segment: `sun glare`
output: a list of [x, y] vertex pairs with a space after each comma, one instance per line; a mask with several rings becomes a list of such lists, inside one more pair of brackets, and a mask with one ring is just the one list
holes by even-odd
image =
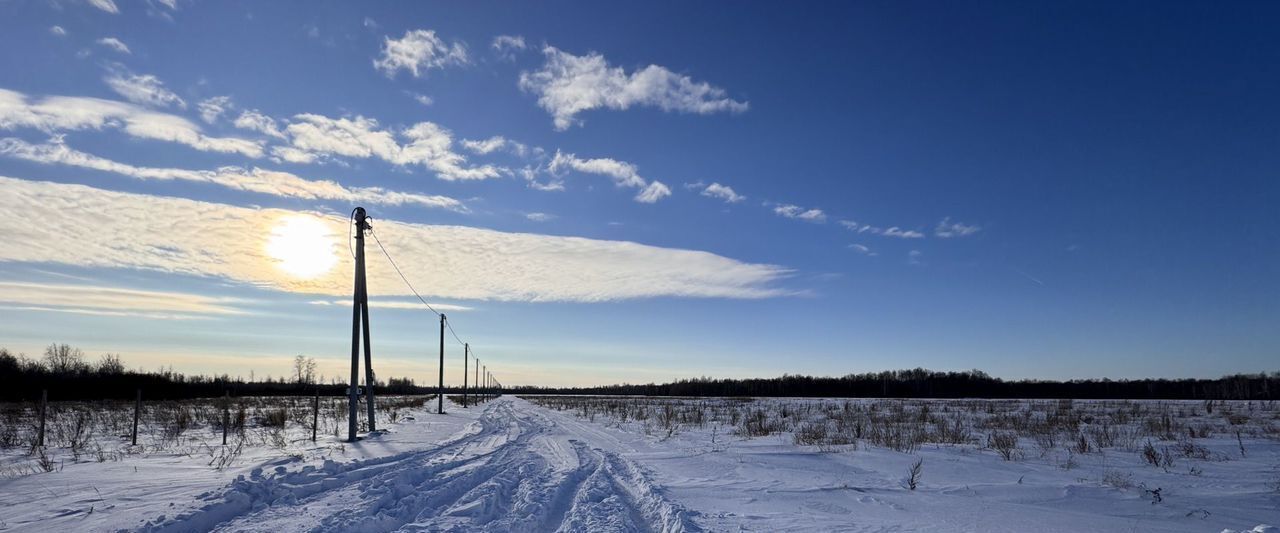
[[306, 279], [314, 278], [328, 272], [334, 265], [337, 259], [334, 249], [334, 241], [332, 232], [322, 221], [314, 217], [295, 215], [280, 218], [272, 230], [266, 244], [266, 251], [277, 267], [295, 277]]

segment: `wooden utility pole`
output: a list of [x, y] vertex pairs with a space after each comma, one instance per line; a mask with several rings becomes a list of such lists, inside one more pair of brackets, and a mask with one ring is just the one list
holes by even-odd
[[444, 363], [445, 341], [446, 315], [442, 313], [440, 316], [440, 333], [439, 372], [438, 395], [438, 414], [443, 414], [443, 400], [444, 394], [443, 381], [444, 373], [443, 369]]
[[464, 343], [464, 367], [462, 393], [462, 404], [464, 408], [468, 407], [467, 396], [467, 385], [466, 374], [468, 373], [469, 347], [469, 343]]
[[366, 368], [365, 391], [367, 398], [368, 423], [370, 431], [375, 430], [375, 409], [373, 388], [374, 380], [371, 363], [368, 303], [365, 269], [364, 232], [370, 228], [365, 211], [362, 207], [357, 207], [353, 212], [355, 227], [355, 265], [353, 295], [353, 312], [350, 386], [348, 393], [349, 399], [348, 442], [357, 442], [357, 407], [359, 392], [359, 358], [361, 342], [361, 328], [363, 324], [363, 341]]
[[142, 396], [142, 391], [139, 387], [136, 392], [135, 410], [133, 420], [131, 445], [137, 446], [137, 429], [139, 421]]

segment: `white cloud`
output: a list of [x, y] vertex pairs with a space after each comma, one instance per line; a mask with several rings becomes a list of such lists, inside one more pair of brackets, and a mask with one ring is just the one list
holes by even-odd
[[482, 140], [472, 140], [464, 139], [459, 142], [466, 149], [474, 153], [483, 155], [492, 153], [496, 151], [505, 149], [515, 155], [523, 157], [529, 151], [526, 145], [506, 138], [501, 136], [495, 136]]
[[526, 213], [525, 216], [528, 220], [536, 222], [544, 222], [552, 220], [557, 216], [550, 214], [538, 212], [532, 212], [530, 213]]
[[934, 233], [936, 237], [943, 238], [948, 238], [969, 236], [981, 230], [980, 226], [974, 225], [968, 225], [958, 222], [951, 222], [950, 218], [946, 217], [937, 224]]
[[525, 39], [521, 36], [499, 35], [493, 39], [491, 46], [499, 58], [510, 61], [515, 61], [515, 54], [526, 49]]
[[410, 30], [400, 39], [384, 38], [384, 44], [380, 58], [374, 60], [374, 66], [389, 77], [393, 77], [401, 69], [407, 70], [415, 77], [422, 77], [430, 68], [441, 69], [453, 65], [464, 65], [470, 62], [465, 44], [457, 40], [450, 44], [439, 38], [433, 30]]
[[49, 32], [54, 35], [59, 37], [68, 35], [67, 34], [66, 30], [60, 26], [54, 25], [49, 28]]
[[202, 101], [196, 105], [201, 117], [206, 123], [211, 124], [215, 122], [224, 114], [231, 110], [234, 106], [230, 96], [215, 96]]
[[293, 148], [322, 157], [338, 156], [360, 158], [377, 157], [395, 165], [420, 165], [435, 172], [439, 178], [447, 181], [464, 180], [479, 180], [501, 177], [503, 170], [491, 165], [467, 166], [466, 157], [453, 151], [452, 133], [448, 130], [431, 122], [421, 122], [397, 132], [399, 137], [405, 139], [404, 145], [398, 142], [396, 133], [380, 128], [376, 120], [359, 116], [352, 118], [334, 118], [313, 114], [299, 114], [285, 129]]
[[366, 16], [363, 20], [363, 26], [366, 28], [375, 29], [379, 27], [376, 21], [370, 17]]
[[635, 198], [639, 203], [653, 203], [672, 193], [666, 185], [656, 181], [650, 182], [639, 175], [637, 167], [633, 164], [608, 158], [582, 159], [573, 154], [557, 151], [546, 168], [553, 176], [561, 176], [570, 170], [610, 177], [617, 187], [636, 188], [642, 189]]
[[271, 149], [271, 159], [279, 163], [283, 162], [299, 164], [311, 164], [317, 161], [317, 156], [313, 153], [286, 146], [273, 146]]
[[877, 256], [878, 254], [865, 245], [859, 244], [850, 244], [848, 247], [858, 253], [863, 255], [872, 256]]
[[526, 165], [525, 167], [516, 170], [515, 173], [526, 180], [529, 188], [540, 191], [564, 191], [565, 189], [562, 177], [551, 175], [549, 180], [544, 182], [539, 180], [539, 176], [543, 174], [542, 169]]
[[921, 260], [922, 252], [918, 250], [910, 250], [908, 253], [908, 264], [915, 265], [919, 265], [923, 264]]
[[114, 37], [107, 37], [96, 40], [97, 44], [98, 44], [111, 49], [117, 52], [125, 54], [131, 54], [131, 51], [125, 43]]
[[923, 238], [926, 236], [921, 232], [912, 230], [904, 230], [896, 226], [884, 228], [842, 219], [839, 223], [847, 229], [856, 233], [867, 234], [889, 237], [912, 239]]
[[244, 314], [242, 310], [233, 307], [237, 300], [229, 298], [218, 298], [178, 292], [139, 290], [80, 284], [62, 284], [27, 282], [10, 282], [0, 281], [0, 302], [7, 303], [6, 307], [19, 306], [25, 309], [33, 310], [116, 316], [142, 316], [150, 318], [197, 318], [210, 316]]
[[913, 230], [903, 230], [895, 226], [888, 228], [883, 231], [882, 235], [889, 237], [906, 238], [922, 238], [925, 236], [921, 232]]
[[547, 45], [543, 51], [547, 59], [538, 71], [521, 73], [519, 87], [537, 95], [539, 105], [552, 115], [555, 129], [564, 130], [583, 121], [575, 117], [582, 112], [600, 108], [622, 110], [635, 106], [656, 107], [663, 110], [702, 114], [721, 112], [745, 112], [749, 104], [729, 99], [724, 90], [673, 72], [661, 66], [652, 65], [628, 74], [620, 67], [611, 67], [602, 55], [593, 53], [579, 57]]
[[103, 79], [111, 89], [128, 100], [135, 103], [155, 107], [165, 107], [174, 106], [186, 109], [186, 102], [173, 92], [168, 90], [160, 80], [153, 75], [136, 75], [126, 71], [114, 70]]
[[231, 189], [308, 200], [338, 200], [347, 202], [386, 205], [404, 205], [408, 204], [466, 212], [466, 207], [458, 200], [444, 196], [428, 195], [391, 191], [378, 187], [363, 187], [349, 188], [330, 180], [308, 180], [286, 172], [254, 168], [250, 169], [228, 166], [213, 171], [147, 167], [140, 167], [114, 161], [75, 150], [59, 143], [34, 145], [15, 138], [0, 138], [0, 155], [45, 164], [59, 164], [115, 173], [139, 179], [156, 180], [180, 180], [207, 183]]
[[209, 137], [204, 135], [197, 124], [179, 116], [157, 112], [123, 102], [85, 97], [48, 96], [34, 101], [21, 93], [0, 88], [0, 129], [34, 128], [51, 134], [62, 131], [91, 130], [118, 128], [133, 137], [179, 143], [203, 151], [234, 153], [256, 158], [263, 155], [262, 143], [231, 137]]
[[434, 99], [427, 95], [422, 94], [409, 91], [405, 93], [412, 97], [415, 101], [424, 106], [430, 106], [434, 104]]
[[[371, 308], [417, 310], [427, 310], [428, 308], [421, 301], [376, 299], [371, 298], [368, 303]], [[439, 312], [459, 312], [472, 311], [474, 307], [452, 304], [433, 302], [429, 306]], [[325, 306], [340, 306], [351, 307], [354, 303], [349, 299], [335, 299], [333, 300], [316, 300], [307, 302], [312, 305]]]
[[[253, 209], [198, 201], [108, 191], [84, 186], [0, 178], [0, 228], [7, 236], [6, 246], [0, 247], [0, 261], [133, 269], [203, 276], [266, 288], [342, 297], [350, 294], [352, 259], [347, 250], [347, 213], [309, 214], [273, 209]], [[706, 252], [663, 248], [630, 242], [503, 232], [468, 227], [413, 224], [377, 218], [373, 229], [410, 279], [419, 281], [424, 296], [445, 299], [591, 302], [656, 297], [765, 298], [794, 294], [774, 286], [791, 272], [775, 265], [745, 263]], [[327, 227], [337, 264], [330, 271], [313, 279], [297, 279], [276, 268], [265, 247], [273, 227], [286, 217], [315, 216]], [[368, 263], [368, 289], [373, 297], [409, 296], [390, 265], [374, 256]], [[27, 224], [32, 204], [58, 211], [59, 216], [43, 218], [39, 224]]]
[[88, 0], [89, 4], [94, 7], [105, 12], [113, 14], [119, 14], [119, 9], [113, 0]]
[[826, 221], [827, 215], [820, 209], [815, 208], [807, 209], [791, 204], [780, 204], [773, 207], [774, 213], [787, 218], [797, 219], [817, 223], [822, 223]]
[[654, 180], [647, 185], [641, 192], [636, 195], [635, 200], [641, 203], [655, 203], [663, 198], [671, 195], [671, 191], [669, 187], [658, 181]]
[[717, 183], [713, 183], [705, 187], [700, 194], [704, 196], [721, 199], [729, 203], [736, 203], [746, 199], [746, 197], [738, 194], [730, 187]]
[[276, 121], [272, 118], [261, 113], [256, 110], [245, 110], [234, 120], [233, 125], [238, 128], [257, 132], [280, 139], [286, 139], [285, 134], [280, 130]]

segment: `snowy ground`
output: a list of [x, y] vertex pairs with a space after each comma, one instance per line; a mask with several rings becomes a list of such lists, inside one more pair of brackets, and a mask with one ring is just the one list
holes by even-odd
[[[981, 439], [971, 444], [922, 443], [907, 453], [868, 443], [799, 445], [796, 430], [812, 441], [811, 421], [751, 438], [710, 415], [697, 424], [672, 423], [676, 410], [652, 403], [660, 416], [639, 420], [583, 411], [546, 409], [520, 398], [503, 397], [478, 408], [465, 409], [446, 402], [446, 415], [435, 415], [428, 406], [407, 410], [396, 423], [356, 444], [344, 444], [323, 432], [317, 445], [296, 437], [284, 449], [268, 446], [249, 447], [231, 464], [217, 470], [200, 453], [129, 455], [114, 460], [70, 462], [57, 470], [0, 478], [0, 530], [114, 531], [384, 531], [388, 530], [503, 531], [1188, 531], [1258, 530], [1260, 524], [1279, 524], [1280, 442], [1267, 433], [1275, 418], [1269, 409], [1244, 425], [1254, 432], [1238, 439], [1219, 430], [1192, 441], [1205, 450], [1163, 466], [1147, 464], [1140, 450], [1109, 449], [1065, 455], [1021, 441], [1008, 461]], [[811, 414], [792, 400], [759, 400], [753, 406]], [[908, 489], [907, 472], [917, 460], [923, 461], [916, 491]], [[1175, 443], [1155, 441], [1162, 451]]]

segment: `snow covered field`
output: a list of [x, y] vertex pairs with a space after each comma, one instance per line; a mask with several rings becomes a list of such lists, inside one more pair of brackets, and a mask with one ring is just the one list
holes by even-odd
[[[46, 473], [24, 449], [4, 449], [5, 478], [0, 479], [0, 530], [116, 531], [373, 531], [398, 530], [503, 531], [1180, 531], [1264, 530], [1259, 525], [1280, 523], [1280, 406], [1255, 402], [1157, 402], [583, 398], [507, 396], [467, 410], [447, 401], [445, 415], [433, 414], [434, 403], [401, 408], [395, 423], [355, 444], [343, 444], [324, 425], [314, 445], [305, 423], [285, 424], [282, 446], [250, 416], [249, 441], [232, 460], [219, 463], [220, 433], [197, 422], [184, 442], [108, 458], [82, 451], [78, 462], [54, 440], [49, 453], [56, 466]], [[110, 433], [108, 451], [132, 448]], [[919, 463], [913, 491], [910, 470]]]

